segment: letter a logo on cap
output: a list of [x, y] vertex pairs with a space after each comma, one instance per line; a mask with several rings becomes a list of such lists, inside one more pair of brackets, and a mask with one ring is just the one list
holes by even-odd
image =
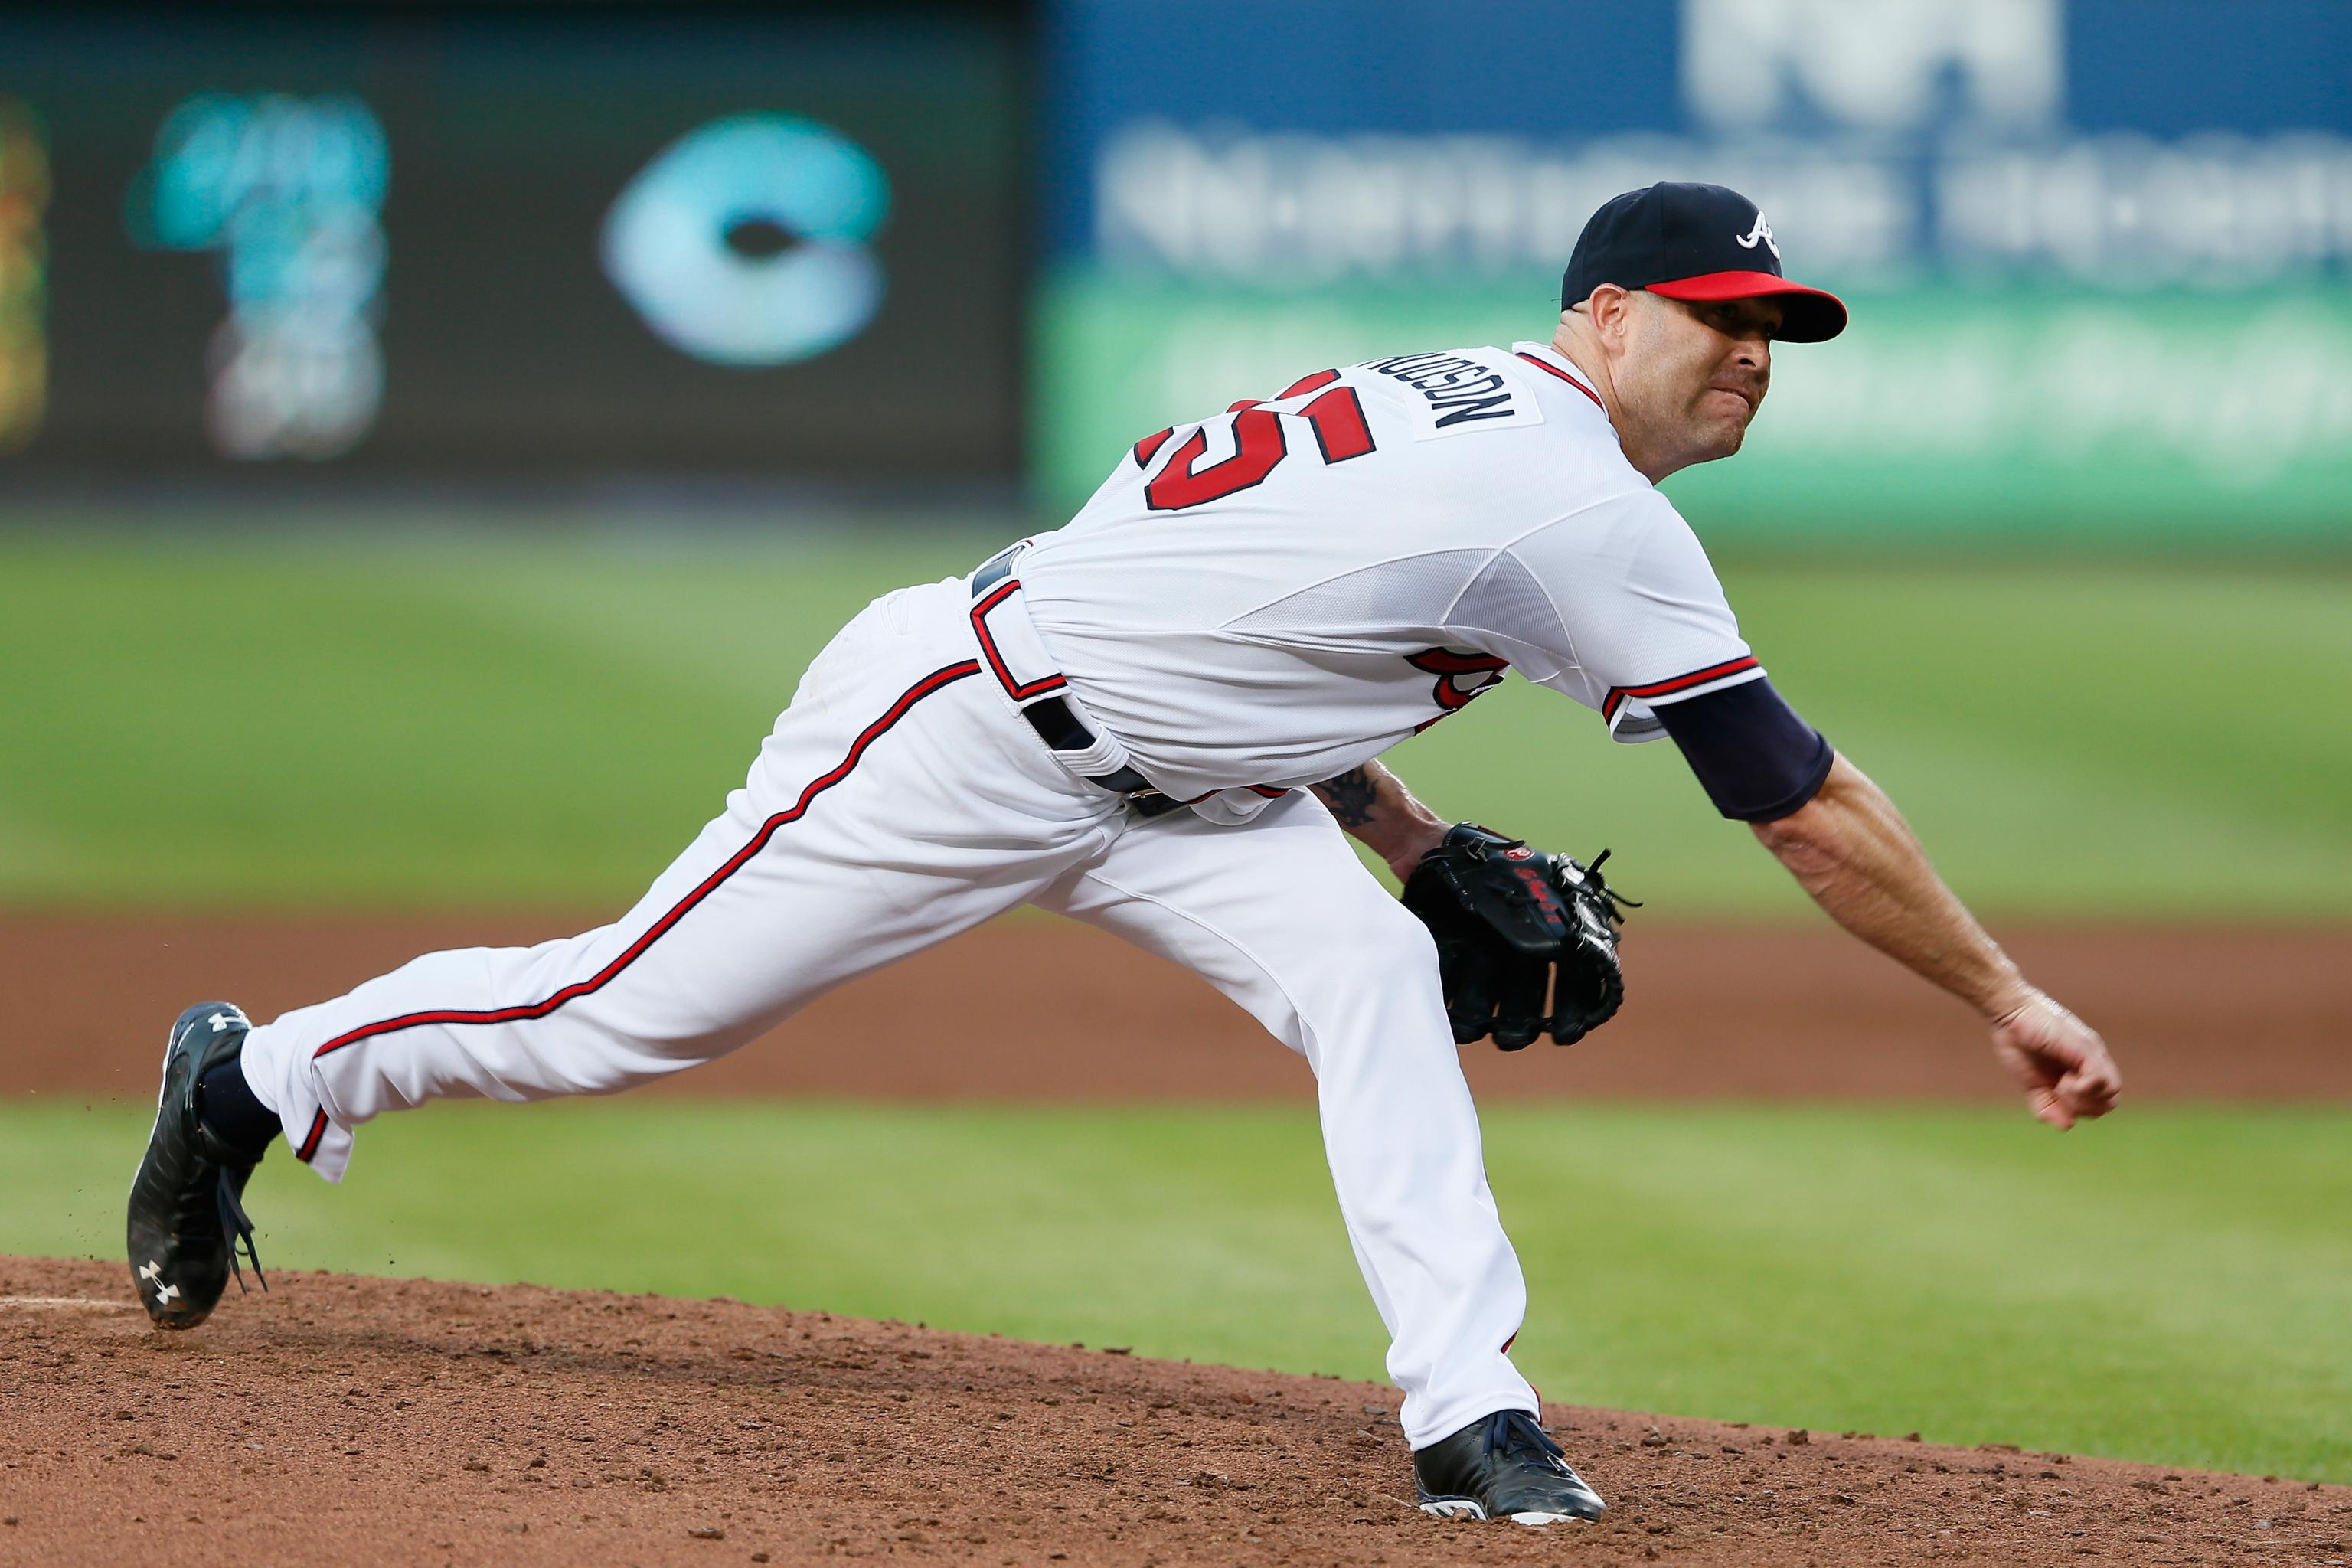
[[1577, 309], [1602, 284], [1691, 302], [1770, 298], [1782, 301], [1784, 316], [1772, 335], [1795, 343], [1822, 342], [1836, 336], [1847, 324], [1846, 308], [1833, 294], [1787, 279], [1781, 273], [1782, 251], [1759, 204], [1725, 186], [1690, 183], [1664, 183], [1621, 195], [1601, 205], [1585, 226], [1562, 277], [1562, 310]]

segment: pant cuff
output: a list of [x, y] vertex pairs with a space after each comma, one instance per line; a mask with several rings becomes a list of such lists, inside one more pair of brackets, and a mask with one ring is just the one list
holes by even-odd
[[1494, 1412], [1517, 1409], [1539, 1415], [1539, 1404], [1531, 1388], [1523, 1383], [1515, 1388], [1497, 1388], [1483, 1394], [1448, 1399], [1444, 1404], [1412, 1413], [1412, 1423], [1404, 1428], [1408, 1443], [1415, 1450], [1433, 1446]]

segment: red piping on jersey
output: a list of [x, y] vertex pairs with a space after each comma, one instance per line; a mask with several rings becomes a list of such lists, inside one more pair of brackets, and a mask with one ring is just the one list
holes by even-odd
[[[592, 977], [564, 987], [538, 1003], [486, 1010], [435, 1009], [406, 1014], [354, 1028], [324, 1043], [313, 1052], [314, 1060], [360, 1041], [410, 1027], [429, 1025], [479, 1025], [538, 1019], [549, 1016], [571, 1000], [594, 993], [608, 984], [693, 909], [761, 850], [779, 828], [802, 817], [819, 795], [849, 775], [872, 742], [896, 725], [921, 700], [959, 680], [979, 673], [980, 661], [965, 660], [931, 672], [901, 695], [889, 709], [855, 739], [843, 761], [804, 787], [794, 805], [768, 818], [751, 840], [667, 911], [624, 952]], [[306, 1163], [312, 1158], [326, 1123], [322, 1110], [297, 1157]]]
[[986, 615], [1022, 587], [1018, 578], [1009, 578], [973, 606], [971, 616], [975, 633], [992, 670], [1006, 693], [1016, 701], [1064, 688], [1067, 682], [1058, 671], [1024, 684], [1016, 684], [996, 647], [985, 619]]
[[1280, 798], [1290, 792], [1286, 788], [1277, 788], [1261, 785], [1251, 785], [1247, 788], [1253, 793], [1268, 799]]
[[1606, 414], [1607, 408], [1595, 392], [1578, 378], [1531, 354], [1520, 352], [1517, 356], [1574, 387], [1591, 401]]
[[1637, 686], [1611, 688], [1601, 707], [1604, 719], [1612, 720], [1625, 698], [1646, 699], [1671, 694], [1720, 679], [1759, 668], [1759, 661], [1752, 654], [1657, 682]]

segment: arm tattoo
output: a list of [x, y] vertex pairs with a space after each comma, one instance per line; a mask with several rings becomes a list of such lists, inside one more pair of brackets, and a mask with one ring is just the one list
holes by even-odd
[[1361, 827], [1372, 819], [1379, 790], [1367, 767], [1358, 767], [1311, 787], [1344, 827]]

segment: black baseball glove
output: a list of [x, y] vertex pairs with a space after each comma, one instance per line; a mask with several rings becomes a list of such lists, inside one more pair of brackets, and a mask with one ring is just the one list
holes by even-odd
[[1469, 1044], [1492, 1033], [1498, 1048], [1520, 1050], [1548, 1031], [1559, 1045], [1571, 1044], [1614, 1016], [1624, 995], [1618, 950], [1622, 905], [1639, 906], [1610, 890], [1600, 874], [1606, 849], [1587, 868], [1569, 856], [1542, 853], [1475, 824], [1461, 823], [1449, 829], [1440, 847], [1424, 855], [1402, 887], [1402, 900], [1431, 930], [1436, 941], [1446, 1008], [1457, 1044]]

